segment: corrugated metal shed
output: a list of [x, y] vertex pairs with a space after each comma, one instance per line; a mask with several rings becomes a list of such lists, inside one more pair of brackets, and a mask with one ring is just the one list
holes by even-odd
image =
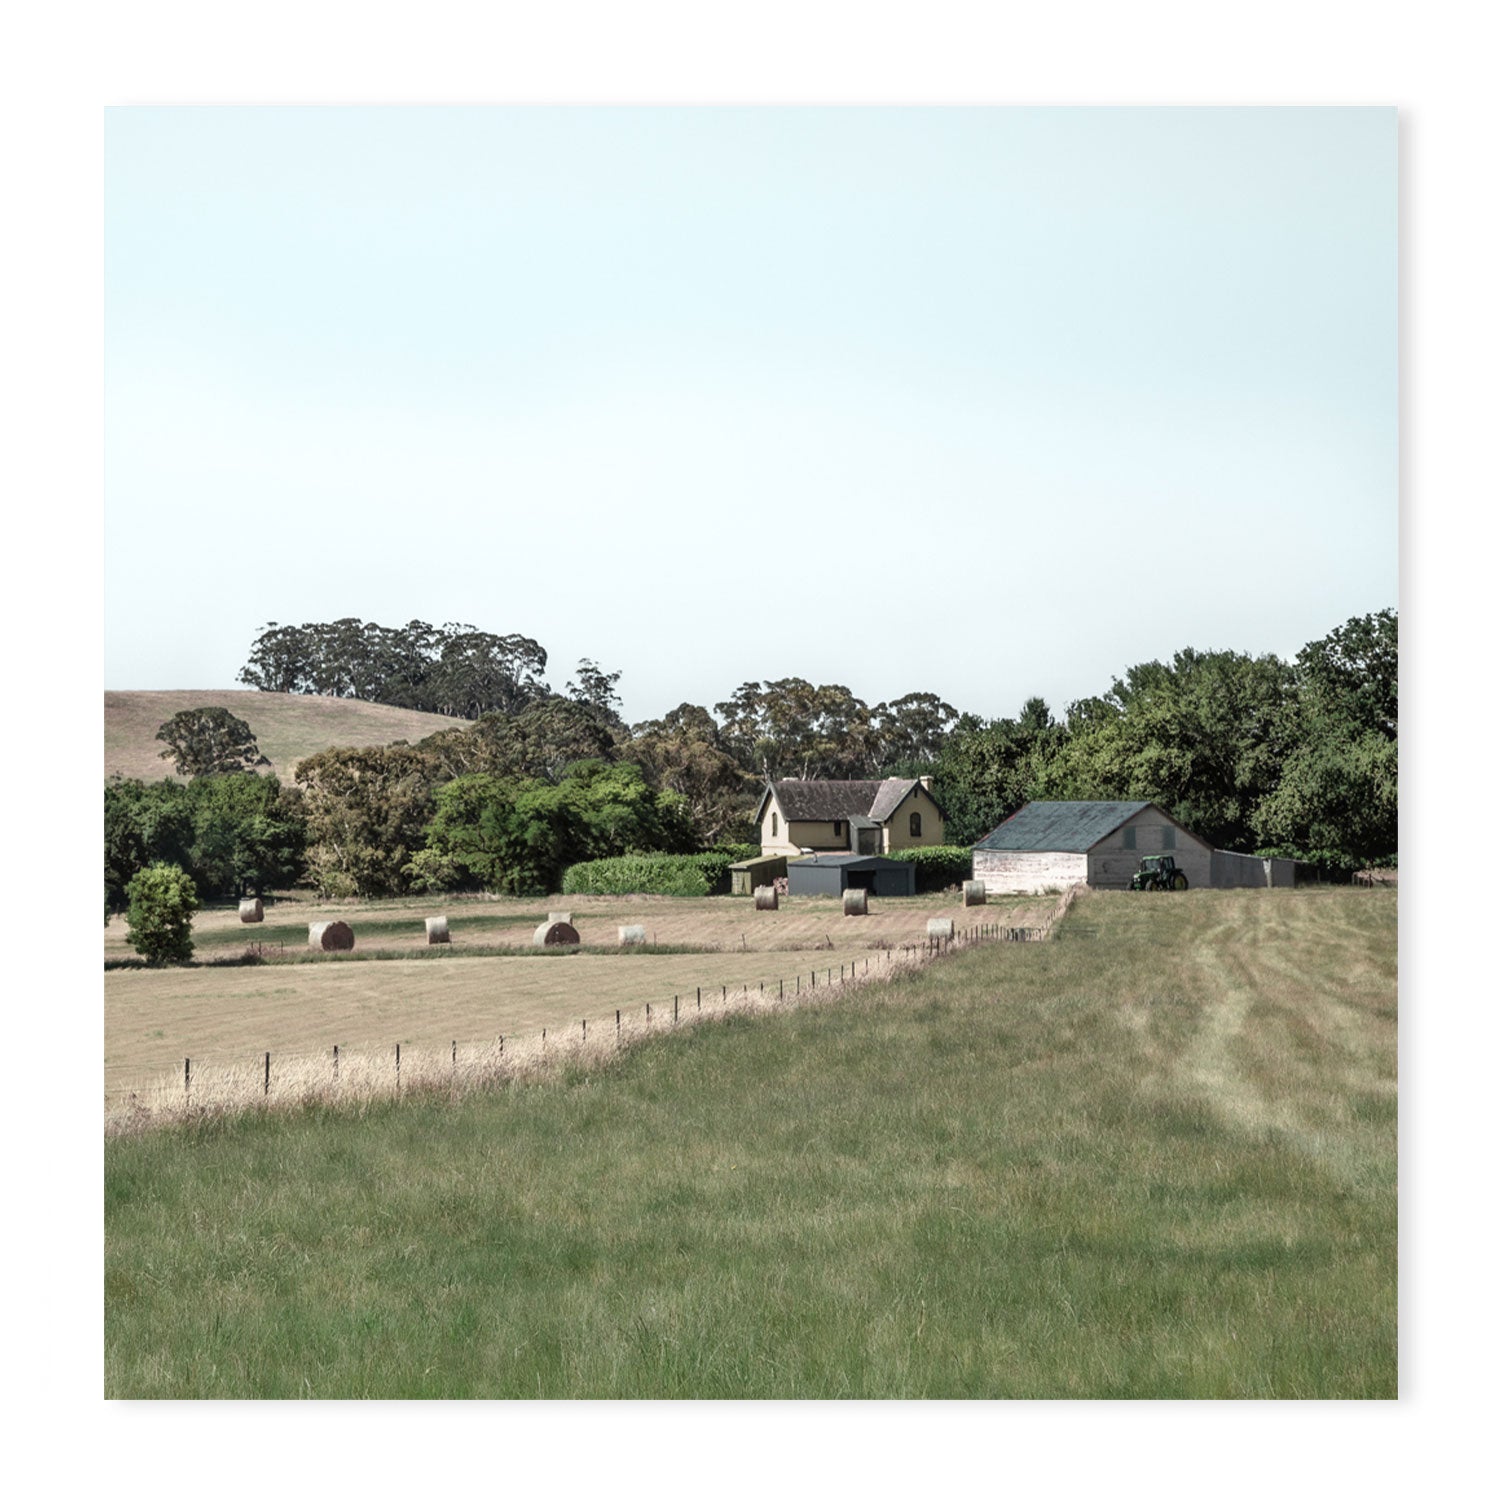
[[974, 845], [975, 849], [1014, 851], [1048, 851], [1084, 853], [1132, 817], [1152, 805], [1149, 801], [1064, 801], [1060, 802], [1030, 802], [985, 838]]
[[878, 896], [906, 896], [915, 894], [915, 866], [909, 861], [892, 860], [881, 856], [849, 854], [823, 854], [789, 862], [787, 870], [789, 895], [820, 894], [837, 895], [848, 889], [863, 888]]

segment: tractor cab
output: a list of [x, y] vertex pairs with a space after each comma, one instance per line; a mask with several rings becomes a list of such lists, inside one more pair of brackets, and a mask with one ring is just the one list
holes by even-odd
[[1181, 891], [1188, 888], [1187, 876], [1175, 866], [1175, 858], [1170, 855], [1154, 855], [1142, 857], [1139, 870], [1131, 879], [1130, 890], [1162, 891], [1169, 890]]

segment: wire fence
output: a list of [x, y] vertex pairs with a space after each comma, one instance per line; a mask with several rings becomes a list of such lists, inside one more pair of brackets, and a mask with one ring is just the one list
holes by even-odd
[[990, 943], [1040, 942], [1048, 938], [1077, 895], [1072, 887], [1039, 927], [1018, 927], [982, 922], [919, 942], [878, 949], [868, 957], [765, 979], [701, 986], [674, 994], [669, 1003], [659, 998], [530, 1033], [415, 1047], [409, 1044], [340, 1046], [314, 1053], [259, 1053], [251, 1060], [184, 1059], [180, 1070], [144, 1084], [118, 1081], [129, 1065], [106, 1065], [106, 1134], [125, 1133], [167, 1123], [249, 1109], [368, 1102], [413, 1095], [459, 1095], [518, 1082], [565, 1066], [598, 1064], [649, 1037], [687, 1026], [809, 1004], [919, 970], [945, 955]]

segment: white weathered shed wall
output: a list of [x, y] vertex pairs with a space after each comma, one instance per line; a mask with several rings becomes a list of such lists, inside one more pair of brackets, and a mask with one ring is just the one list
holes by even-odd
[[983, 882], [987, 893], [1021, 893], [1041, 891], [1049, 887], [1064, 888], [1088, 879], [1088, 855], [1054, 851], [1004, 851], [975, 849], [973, 856], [973, 878]]
[[[1128, 889], [1132, 877], [1139, 871], [1141, 857], [1150, 854], [1170, 853], [1189, 881], [1190, 888], [1204, 888], [1212, 885], [1212, 860], [1214, 852], [1209, 844], [1174, 824], [1154, 807], [1147, 807], [1092, 847], [1088, 854], [1088, 884], [1092, 887], [1106, 889]], [[1134, 830], [1135, 848], [1126, 848], [1126, 830]], [[1175, 843], [1170, 845], [1164, 837], [1165, 830], [1172, 830]]]

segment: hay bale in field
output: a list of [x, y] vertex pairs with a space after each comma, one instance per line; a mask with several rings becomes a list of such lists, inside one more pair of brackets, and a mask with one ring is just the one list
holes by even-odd
[[354, 935], [349, 925], [341, 921], [329, 921], [309, 924], [309, 947], [321, 951], [351, 951], [354, 946]]
[[246, 898], [239, 901], [239, 918], [242, 923], [258, 923], [263, 921], [264, 913], [262, 901], [258, 898]]
[[540, 924], [534, 931], [533, 942], [535, 946], [557, 946], [578, 945], [581, 941], [578, 932], [570, 923], [549, 920]]
[[559, 923], [569, 925], [573, 925], [573, 915], [571, 911], [563, 911], [549, 912], [546, 919], [550, 923]]
[[644, 925], [623, 925], [618, 928], [619, 946], [640, 945], [646, 943], [646, 931]]
[[448, 919], [445, 915], [425, 918], [426, 937], [428, 945], [446, 944], [450, 942]]
[[946, 939], [953, 937], [955, 924], [952, 918], [930, 918], [927, 923], [927, 932], [929, 939], [935, 938]]
[[861, 888], [845, 889], [843, 896], [843, 915], [848, 916], [862, 916], [868, 914], [868, 891]]
[[987, 897], [985, 883], [981, 880], [968, 880], [963, 883], [963, 903], [965, 907], [985, 905]]
[[779, 901], [777, 888], [773, 885], [757, 886], [754, 891], [755, 909], [775, 911], [779, 909]]

